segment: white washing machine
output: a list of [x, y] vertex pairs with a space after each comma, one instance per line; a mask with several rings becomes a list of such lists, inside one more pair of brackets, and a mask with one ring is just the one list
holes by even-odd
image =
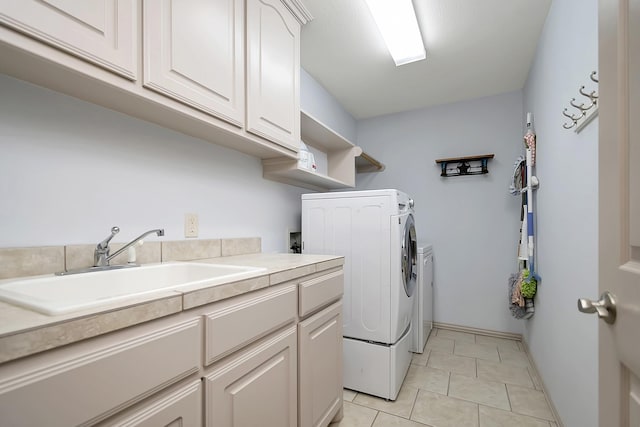
[[413, 201], [405, 194], [397, 190], [378, 190], [307, 194], [302, 196], [302, 252], [309, 254], [332, 254], [345, 256], [345, 276], [343, 308], [344, 387], [393, 400], [396, 398], [411, 361], [411, 323], [417, 275], [416, 235], [413, 217]]
[[423, 353], [426, 342], [431, 332], [433, 323], [433, 250], [432, 245], [425, 243], [419, 243], [417, 247], [417, 283], [414, 302], [414, 307], [412, 325], [412, 342], [411, 351], [417, 353]]

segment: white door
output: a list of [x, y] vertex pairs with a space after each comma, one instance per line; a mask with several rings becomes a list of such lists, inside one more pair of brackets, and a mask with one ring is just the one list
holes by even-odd
[[[640, 7], [640, 0], [599, 0], [599, 91], [600, 95], [599, 150], [599, 285], [601, 293], [609, 292], [614, 296], [616, 317], [613, 323], [599, 322], [599, 426], [640, 426], [640, 120]], [[598, 315], [611, 315], [611, 310], [597, 305]]]

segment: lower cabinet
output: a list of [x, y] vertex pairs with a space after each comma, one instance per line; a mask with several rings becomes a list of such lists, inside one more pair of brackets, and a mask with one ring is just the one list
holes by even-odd
[[343, 383], [342, 376], [342, 303], [341, 300], [298, 324], [299, 358], [299, 427], [308, 427], [327, 426], [341, 408]]
[[209, 304], [167, 317], [0, 365], [0, 426], [25, 427], [37, 426], [58, 427], [76, 426], [199, 427], [205, 425], [209, 427], [325, 427], [342, 414], [342, 268], [335, 267], [294, 280]]
[[222, 362], [204, 377], [206, 426], [217, 426], [249, 427], [260, 426], [296, 427], [297, 423], [297, 351], [296, 324], [271, 337], [235, 354], [229, 359]]

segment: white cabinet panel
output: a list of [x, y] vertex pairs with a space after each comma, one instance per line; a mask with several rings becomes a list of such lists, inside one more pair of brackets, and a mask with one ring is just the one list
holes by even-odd
[[210, 427], [245, 427], [264, 426], [297, 427], [297, 359], [296, 326], [292, 326], [256, 346], [237, 353], [233, 358], [218, 365], [210, 374], [205, 376], [205, 413], [206, 425]]
[[299, 409], [300, 427], [310, 427], [327, 426], [342, 406], [342, 360], [343, 356], [342, 345], [342, 302], [338, 302], [313, 316], [301, 322], [298, 327], [299, 333]]
[[205, 365], [208, 365], [228, 354], [243, 347], [277, 329], [296, 320], [297, 290], [295, 284], [262, 290], [213, 304], [212, 310], [205, 315]]
[[298, 151], [300, 137], [299, 67], [300, 61], [300, 24], [280, 0], [247, 0], [247, 130], [293, 150]]
[[148, 331], [123, 340], [121, 332], [100, 338], [97, 348], [86, 351], [87, 344], [69, 348], [70, 356], [60, 359], [55, 353], [65, 353], [65, 348], [0, 366], [0, 424], [4, 426], [33, 426], [62, 427], [80, 425], [91, 425], [198, 371], [200, 363], [202, 329], [200, 318], [154, 329], [151, 324]]
[[169, 393], [164, 393], [145, 404], [122, 413], [100, 424], [98, 427], [202, 427], [202, 381], [200, 379]]
[[19, 0], [0, 0], [0, 22], [17, 30], [133, 80], [137, 79], [137, 50], [138, 6], [136, 0]]
[[343, 295], [344, 279], [343, 268], [338, 269], [338, 270], [301, 282], [299, 286], [299, 316], [304, 317], [333, 301], [338, 299]]
[[166, 0], [152, 0], [144, 2], [144, 86], [212, 115], [242, 127], [244, 112], [244, 68], [243, 51], [244, 13], [242, 0], [192, 0], [185, 2]]

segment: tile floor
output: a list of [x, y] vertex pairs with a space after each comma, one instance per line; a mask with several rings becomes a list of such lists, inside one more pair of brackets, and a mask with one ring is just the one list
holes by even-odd
[[558, 427], [545, 398], [542, 388], [520, 342], [512, 340], [434, 328], [422, 354], [414, 354], [412, 362], [397, 399], [393, 402], [345, 389], [344, 394], [344, 419], [339, 423], [333, 423], [332, 427], [517, 427]]

